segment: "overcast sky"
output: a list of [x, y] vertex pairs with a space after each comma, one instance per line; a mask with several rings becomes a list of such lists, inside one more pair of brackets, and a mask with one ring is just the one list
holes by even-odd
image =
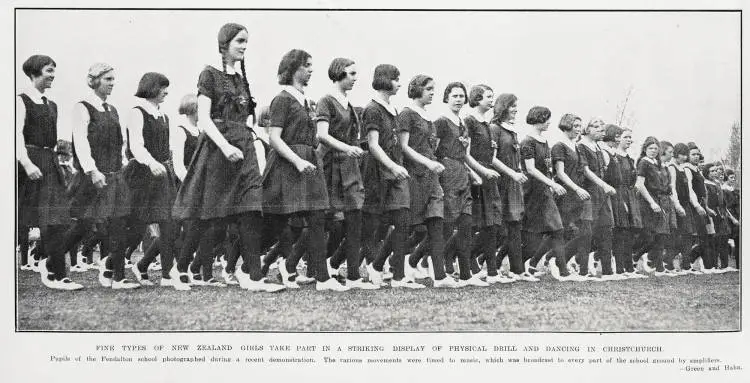
[[[628, 107], [628, 117], [635, 120], [636, 147], [648, 134], [674, 142], [697, 141], [711, 160], [726, 150], [731, 122], [740, 120], [740, 34], [738, 13], [536, 12], [402, 12], [288, 11], [63, 11], [17, 10], [16, 80], [20, 90], [29, 84], [19, 67], [30, 54], [48, 54], [57, 61], [57, 77], [49, 95], [60, 105], [60, 135], [69, 134], [70, 110], [87, 92], [85, 76], [91, 63], [102, 61], [116, 67], [117, 84], [111, 102], [122, 111], [133, 106], [133, 96], [141, 75], [149, 71], [163, 72], [173, 83], [163, 108], [176, 122], [178, 102], [182, 95], [194, 91], [202, 66], [220, 61], [215, 37], [222, 23], [237, 22], [249, 27], [250, 43], [246, 57], [251, 90], [261, 105], [266, 105], [279, 90], [275, 77], [281, 55], [293, 48], [303, 49], [312, 54], [315, 72], [306, 94], [316, 100], [332, 87], [325, 73], [333, 57], [348, 57], [356, 61], [361, 76], [350, 97], [354, 105], [364, 105], [374, 94], [370, 86], [374, 67], [382, 62], [399, 66], [403, 86], [416, 74], [423, 73], [435, 77], [438, 90], [432, 112], [441, 113], [442, 88], [450, 81], [462, 81], [469, 86], [480, 82], [490, 85], [497, 93], [511, 92], [519, 97], [519, 118], [523, 120], [529, 107], [542, 104], [553, 110], [551, 140], [560, 136], [556, 128], [561, 114], [571, 112], [585, 119], [599, 115], [609, 122], [615, 121], [617, 107], [631, 86], [633, 91]], [[394, 101], [398, 105], [406, 104], [406, 85]]]

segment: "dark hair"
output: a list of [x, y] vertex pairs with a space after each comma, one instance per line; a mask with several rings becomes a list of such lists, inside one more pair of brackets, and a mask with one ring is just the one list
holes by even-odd
[[414, 99], [422, 97], [424, 90], [426, 86], [429, 82], [434, 81], [430, 76], [421, 74], [417, 75], [410, 81], [408, 86], [407, 95], [410, 99]]
[[547, 108], [543, 106], [533, 106], [528, 112], [526, 118], [526, 123], [532, 125], [541, 124], [546, 122], [550, 119], [551, 115], [551, 111]]
[[561, 131], [566, 132], [572, 131], [575, 121], [583, 121], [579, 116], [569, 113], [565, 113], [561, 118], [558, 127]]
[[171, 84], [165, 75], [155, 72], [148, 72], [143, 75], [139, 83], [135, 96], [141, 98], [148, 99], [157, 97], [161, 89], [169, 86]]
[[680, 155], [688, 156], [690, 151], [687, 145], [683, 143], [677, 143], [674, 147], [673, 154], [674, 158]]
[[468, 100], [469, 106], [473, 108], [479, 105], [479, 102], [483, 99], [484, 95], [487, 91], [493, 91], [489, 86], [482, 84], [478, 84], [471, 87], [469, 94]]
[[377, 91], [392, 91], [392, 81], [399, 79], [400, 74], [399, 70], [395, 66], [388, 64], [380, 64], [374, 68], [374, 72], [372, 84], [372, 88]]
[[613, 124], [607, 124], [604, 129], [605, 131], [604, 137], [603, 137], [602, 141], [607, 142], [615, 142], [616, 138], [622, 134], [624, 130], [618, 126]]
[[278, 83], [281, 85], [292, 85], [294, 75], [298, 69], [304, 65], [311, 56], [310, 54], [303, 50], [293, 49], [285, 54], [282, 58], [278, 68]]
[[346, 78], [347, 74], [346, 72], [346, 68], [356, 63], [352, 60], [347, 58], [335, 58], [331, 63], [328, 70], [328, 76], [331, 81], [336, 82], [340, 81]]
[[260, 111], [258, 121], [258, 126], [263, 127], [268, 127], [271, 125], [267, 122], [270, 122], [270, 107], [267, 105], [265, 105], [260, 108]]
[[659, 145], [660, 147], [660, 154], [662, 155], [665, 153], [666, 149], [671, 147], [671, 148], [675, 147], [668, 141], [660, 141]]
[[[660, 146], [660, 142], [659, 141], [656, 137], [650, 136], [648, 137], [647, 137], [642, 145], [641, 149], [640, 158], [648, 157], [646, 155], [646, 150], [649, 146], [654, 145]], [[658, 155], [657, 155], [656, 159], [660, 164], [660, 159]]]
[[694, 150], [698, 150], [700, 151], [699, 147], [697, 146], [695, 142], [689, 142], [688, 141], [687, 146], [689, 150], [690, 151]]
[[465, 99], [466, 99], [468, 95], [465, 87], [463, 83], [459, 82], [450, 82], [446, 87], [444, 93], [443, 102], [446, 103], [448, 102], [448, 98], [450, 94], [454, 88], [459, 88], [463, 90]]
[[716, 167], [714, 166], [719, 166], [719, 163], [717, 162], [710, 162], [705, 164], [701, 172], [705, 179], [710, 179], [709, 175], [710, 173], [711, 168]]
[[224, 54], [228, 48], [230, 43], [240, 31], [247, 31], [246, 27], [240, 24], [234, 23], [227, 23], [222, 26], [219, 31], [217, 37], [218, 49], [220, 53]]
[[515, 95], [508, 93], [503, 93], [498, 96], [495, 103], [494, 110], [494, 115], [491, 122], [498, 125], [505, 120], [508, 116], [508, 109], [517, 102], [517, 98]]
[[[222, 60], [222, 71], [225, 75], [227, 74], [226, 69], [227, 62], [225, 54], [229, 46], [229, 43], [242, 31], [247, 31], [247, 28], [242, 25], [235, 23], [227, 23], [222, 26], [219, 31], [217, 37], [218, 49], [221, 54]], [[257, 104], [251, 94], [247, 78], [244, 57], [241, 63], [241, 68], [243, 84], [248, 94], [249, 99], [247, 108], [249, 115], [255, 116], [255, 108]], [[224, 94], [230, 93], [229, 84], [225, 77], [222, 81], [222, 86]]]
[[51, 64], [56, 67], [56, 63], [51, 57], [44, 55], [32, 55], [23, 63], [22, 68], [25, 75], [30, 78], [37, 77], [42, 75], [42, 69], [46, 66]]

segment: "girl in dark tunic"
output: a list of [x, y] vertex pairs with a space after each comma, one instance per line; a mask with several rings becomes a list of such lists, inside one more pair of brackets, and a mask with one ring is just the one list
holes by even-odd
[[80, 173], [85, 175], [73, 193], [71, 215], [78, 220], [69, 238], [83, 235], [90, 227], [92, 222], [97, 225], [97, 231], [104, 235], [109, 245], [109, 254], [103, 258], [99, 270], [99, 281], [103, 286], [115, 289], [125, 289], [136, 288], [141, 286], [124, 278], [126, 237], [126, 219], [131, 213], [131, 194], [126, 182], [123, 165], [125, 158], [126, 139], [127, 134], [120, 122], [117, 110], [106, 101], [112, 90], [115, 78], [113, 68], [105, 64], [94, 64], [89, 71], [89, 85], [93, 91], [87, 98], [76, 105], [73, 127], [73, 154]]
[[[586, 207], [590, 206], [591, 210], [592, 240], [596, 248], [594, 258], [600, 260], [602, 267], [602, 281], [623, 279], [613, 275], [611, 258], [612, 242], [612, 232], [613, 220], [610, 196], [616, 194], [616, 190], [602, 179], [607, 171], [602, 150], [596, 143], [604, 137], [604, 122], [599, 118], [594, 118], [587, 125], [577, 146], [583, 170], [583, 186], [591, 197], [591, 202]], [[586, 276], [594, 270], [588, 270], [588, 257], [578, 260], [580, 274]]]
[[[171, 210], [177, 190], [177, 176], [175, 175], [170, 144], [170, 130], [168, 117], [160, 112], [158, 105], [162, 103], [168, 93], [169, 80], [160, 73], [149, 72], [142, 76], [135, 96], [140, 99], [129, 115], [128, 131], [129, 148], [135, 161], [145, 166], [142, 171], [134, 172], [131, 181], [134, 206], [131, 229], [138, 233], [144, 233], [147, 225], [153, 223], [158, 224], [160, 233], [158, 244], [162, 260], [162, 278], [170, 279], [169, 272], [173, 266], [175, 237], [177, 228], [171, 218]], [[132, 270], [140, 284], [151, 285], [148, 279], [148, 268], [155, 257], [155, 251], [150, 251], [144, 256]]]
[[[473, 203], [472, 213], [474, 226], [478, 229], [479, 234], [476, 238], [476, 246], [479, 253], [483, 253], [487, 266], [487, 283], [509, 283], [515, 281], [498, 273], [499, 264], [496, 256], [497, 244], [497, 239], [503, 220], [503, 212], [498, 184], [500, 176], [498, 172], [502, 164], [496, 156], [497, 145], [495, 132], [491, 131], [486, 115], [493, 106], [494, 102], [494, 95], [492, 89], [485, 85], [477, 85], [471, 88], [469, 99], [471, 110], [464, 120], [470, 141], [469, 152], [466, 156], [465, 161], [481, 178], [481, 184], [473, 187], [472, 197]], [[473, 257], [471, 261], [472, 272], [479, 273], [480, 269]]]
[[47, 258], [40, 261], [38, 266], [43, 284], [49, 288], [63, 290], [76, 290], [84, 287], [72, 281], [66, 275], [64, 240], [66, 227], [70, 222], [66, 195], [64, 175], [58, 165], [55, 149], [57, 142], [57, 105], [44, 94], [45, 90], [50, 88], [55, 77], [56, 63], [51, 57], [36, 54], [25, 61], [22, 67], [23, 71], [31, 81], [30, 89], [19, 94], [16, 100], [16, 128], [18, 172], [18, 231], [25, 234], [22, 239], [28, 240], [29, 227], [38, 227], [41, 233], [42, 245]]
[[[500, 161], [492, 163], [501, 173], [499, 188], [504, 221], [507, 234], [505, 240], [510, 263], [510, 277], [515, 279], [535, 282], [539, 280], [524, 269], [523, 262], [521, 232], [524, 211], [523, 190], [522, 184], [526, 182], [527, 178], [521, 171], [521, 157], [517, 131], [515, 127], [515, 119], [517, 111], [516, 96], [511, 94], [501, 94], [495, 103], [494, 114], [490, 127], [496, 136], [497, 147], [496, 158]], [[496, 262], [500, 264], [501, 258]]]
[[[632, 130], [622, 127], [622, 132], [616, 140], [616, 146], [614, 154], [622, 176], [622, 183], [616, 188], [617, 192], [616, 196], [624, 203], [627, 225], [625, 227], [625, 221], [618, 216], [617, 222], [621, 222], [619, 227], [617, 223], [613, 231], [613, 251], [616, 260], [621, 260], [616, 265], [619, 274], [621, 265], [624, 275], [630, 278], [645, 278], [645, 275], [635, 273], [632, 257], [633, 239], [642, 228], [640, 201], [634, 188], [636, 179], [636, 169], [634, 161], [626, 151], [632, 146]], [[618, 214], [623, 214], [622, 210], [618, 209]]]
[[531, 126], [531, 132], [521, 143], [521, 156], [525, 173], [529, 176], [529, 180], [524, 186], [525, 215], [523, 221], [523, 225], [526, 236], [525, 256], [531, 263], [535, 264], [551, 249], [550, 257], [555, 259], [559, 275], [555, 274], [558, 279], [566, 279], [569, 275], [566, 264], [562, 221], [554, 197], [566, 194], [566, 190], [551, 178], [552, 173], [551, 169], [552, 161], [549, 145], [541, 134], [549, 128], [551, 113], [547, 107], [535, 106], [530, 109], [525, 122]]
[[[188, 267], [191, 256], [201, 242], [205, 244], [198, 254], [202, 259], [195, 260], [202, 265], [205, 273], [213, 262], [211, 251], [218, 240], [218, 232], [213, 230], [208, 234], [212, 237], [202, 242], [201, 237], [211, 226], [224, 228], [231, 222], [238, 222], [243, 267], [235, 274], [241, 288], [256, 291], [273, 292], [283, 290], [283, 286], [267, 282], [261, 272], [260, 259], [261, 234], [263, 229], [262, 206], [262, 174], [257, 160], [255, 141], [259, 136], [253, 129], [255, 104], [250, 93], [244, 63], [244, 54], [248, 40], [248, 30], [242, 25], [231, 23], [223, 25], [218, 34], [218, 46], [221, 57], [221, 70], [208, 65], [201, 73], [198, 82], [198, 120], [203, 132], [174, 204], [173, 217], [179, 220], [195, 220], [190, 226], [179, 254], [175, 276], [179, 278], [179, 284], [184, 285], [189, 282]], [[242, 76], [236, 72], [235, 67], [238, 60], [241, 64]]]
[[[279, 83], [284, 88], [272, 101], [270, 107], [271, 126], [269, 130], [271, 150], [269, 155], [263, 182], [263, 212], [270, 215], [270, 220], [275, 232], [282, 233], [288, 225], [289, 218], [293, 216], [305, 220], [309, 233], [309, 258], [307, 264], [317, 281], [316, 290], [347, 291], [349, 288], [340, 284], [335, 278], [330, 278], [326, 265], [324, 228], [325, 212], [330, 206], [324, 175], [323, 163], [315, 151], [317, 130], [314, 122], [315, 114], [303, 92], [309, 81], [312, 71], [312, 58], [307, 52], [300, 50], [293, 50], [284, 55], [279, 66]], [[296, 268], [302, 254], [294, 251], [279, 268], [284, 285], [291, 288], [298, 288], [296, 281]], [[283, 240], [277, 245], [284, 249], [291, 249], [292, 242]], [[287, 250], [282, 254], [290, 254]]]
[[330, 232], [328, 247], [330, 254], [341, 245], [343, 249], [340, 253], [342, 257], [330, 258], [328, 262], [332, 270], [337, 270], [344, 258], [347, 263], [347, 273], [346, 286], [363, 289], [376, 289], [381, 286], [364, 282], [358, 273], [361, 262], [360, 251], [360, 242], [362, 234], [362, 209], [365, 193], [360, 168], [360, 159], [365, 152], [359, 147], [360, 133], [360, 122], [355, 110], [347, 98], [347, 92], [352, 89], [357, 79], [357, 71], [353, 61], [345, 58], [336, 58], [331, 63], [328, 72], [329, 79], [334, 82], [334, 92], [321, 98], [317, 105], [317, 134], [322, 144], [324, 170], [330, 203], [329, 214], [342, 213], [344, 217], [343, 223], [346, 231], [335, 227], [341, 225], [342, 221], [335, 221], [330, 217], [329, 222], [334, 228]]
[[[687, 142], [689, 152], [688, 157], [688, 162], [684, 164], [687, 181], [690, 186], [688, 190], [690, 203], [693, 214], [694, 227], [698, 237], [698, 246], [694, 247], [688, 257], [683, 256], [683, 266], [688, 262], [691, 266], [691, 272], [703, 272], [708, 268], [712, 268], [711, 263], [713, 257], [712, 248], [709, 244], [709, 240], [707, 227], [710, 221], [706, 209], [706, 191], [705, 180], [698, 167], [703, 157], [700, 150], [694, 142]], [[700, 265], [693, 265], [697, 260]]]
[[712, 272], [717, 273], [722, 273], [727, 272], [729, 254], [727, 245], [730, 232], [728, 222], [728, 214], [726, 200], [724, 193], [721, 187], [721, 177], [722, 179], [721, 166], [719, 163], [709, 163], [704, 166], [703, 173], [706, 179], [707, 197], [707, 210], [713, 223], [715, 234], [710, 238], [714, 253], [716, 258]]
[[[411, 225], [426, 225], [434, 277], [434, 287], [456, 288], [458, 285], [453, 278], [446, 275], [444, 264], [443, 219], [444, 209], [444, 193], [438, 176], [446, 169], [435, 157], [437, 140], [435, 128], [424, 107], [431, 103], [434, 92], [434, 82], [431, 77], [424, 75], [417, 75], [409, 83], [408, 96], [413, 102], [398, 115], [399, 142], [404, 156], [405, 167], [411, 176], [409, 180]], [[419, 259], [410, 258], [405, 270], [407, 279], [412, 278]]]
[[437, 119], [434, 124], [439, 143], [436, 152], [436, 156], [446, 169], [440, 175], [440, 183], [444, 192], [444, 221], [443, 236], [446, 241], [445, 257], [446, 267], [454, 261], [453, 253], [457, 255], [459, 266], [459, 286], [468, 286], [487, 287], [488, 283], [481, 280], [478, 275], [472, 275], [470, 264], [472, 228], [472, 212], [473, 202], [471, 190], [470, 176], [466, 161], [470, 154], [468, 130], [465, 125], [457, 115], [466, 102], [467, 96], [465, 86], [459, 82], [454, 82], [447, 85], [443, 97], [443, 102], [447, 104], [450, 110], [448, 114]]
[[672, 236], [673, 244], [672, 248], [668, 250], [670, 259], [674, 259], [678, 254], [682, 254], [680, 275], [687, 274], [690, 267], [689, 257], [691, 249], [696, 240], [696, 231], [694, 219], [694, 211], [690, 205], [690, 200], [688, 179], [684, 165], [687, 161], [689, 153], [688, 147], [683, 143], [678, 143], [674, 146], [673, 153], [673, 162], [667, 166], [670, 174], [670, 181], [672, 192], [672, 198], [676, 214], [677, 226]]
[[648, 137], [642, 147], [640, 159], [637, 166], [637, 173], [636, 186], [642, 199], [641, 208], [645, 243], [649, 249], [648, 258], [656, 269], [655, 276], [665, 276], [664, 270], [663, 253], [666, 241], [672, 230], [672, 226], [676, 225], [676, 219], [672, 202], [669, 175], [667, 169], [663, 167], [659, 158], [660, 150], [659, 141], [654, 137]]
[[726, 168], [725, 173], [725, 182], [723, 186], [727, 200], [728, 216], [731, 227], [731, 238], [733, 242], [732, 254], [735, 258], [736, 267], [727, 267], [731, 271], [739, 271], [741, 260], [739, 251], [740, 241], [740, 226], [739, 222], [740, 216], [740, 195], [739, 191], [736, 187], [736, 176], [734, 170]]
[[366, 132], [369, 154], [365, 160], [362, 171], [365, 186], [364, 219], [363, 233], [379, 233], [365, 238], [363, 245], [363, 257], [368, 260], [367, 270], [371, 282], [378, 285], [383, 283], [383, 268], [388, 255], [384, 250], [374, 257], [378, 242], [386, 238], [387, 232], [384, 228], [386, 221], [394, 226], [390, 239], [393, 254], [390, 258], [390, 264], [394, 269], [391, 287], [424, 288], [424, 286], [404, 278], [404, 257], [406, 253], [406, 244], [409, 228], [409, 174], [403, 166], [403, 156], [398, 136], [399, 129], [396, 109], [390, 103], [390, 98], [396, 94], [400, 88], [399, 78], [400, 74], [395, 65], [381, 64], [375, 68], [372, 85], [377, 94], [365, 107], [362, 114], [362, 124]]

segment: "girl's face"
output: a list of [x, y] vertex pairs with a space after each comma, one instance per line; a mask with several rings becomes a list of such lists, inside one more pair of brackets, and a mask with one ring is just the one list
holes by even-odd
[[41, 69], [41, 75], [33, 78], [34, 86], [38, 89], [42, 90], [50, 88], [55, 77], [55, 71], [56, 67], [52, 64], [48, 64]]
[[515, 121], [518, 110], [517, 105], [518, 104], [514, 102], [513, 104], [509, 106], [507, 113], [507, 121]]
[[668, 162], [672, 159], [673, 155], [673, 147], [670, 146], [665, 148], [663, 153], [662, 154], [662, 161], [664, 162]]
[[354, 63], [351, 65], [346, 67], [344, 71], [345, 71], [346, 77], [339, 81], [344, 91], [350, 91], [353, 87], [357, 80], [357, 69]]
[[727, 177], [727, 183], [730, 185], [734, 186], [736, 182], [736, 175], [734, 174], [732, 174]]
[[720, 172], [718, 166], [712, 165], [709, 169], [709, 178], [713, 180], [717, 180], [719, 177]]
[[541, 124], [540, 125], [540, 131], [547, 131], [549, 128], [550, 123], [550, 119], [548, 119], [548, 120]]
[[163, 103], [165, 99], [169, 92], [168, 91], [168, 87], [162, 87], [159, 91], [157, 95], [154, 99], [155, 103], [159, 104]]
[[297, 70], [294, 75], [295, 80], [303, 86], [307, 86], [313, 72], [312, 58], [308, 58], [306, 62], [301, 66]]
[[604, 136], [604, 124], [600, 123], [596, 123], [590, 127], [589, 128], [589, 134], [590, 138], [594, 141], [600, 141]]
[[429, 81], [425, 86], [422, 92], [422, 95], [418, 100], [425, 105], [431, 104], [434, 96], [434, 81]]
[[466, 101], [466, 95], [462, 88], [458, 87], [453, 87], [449, 93], [447, 102], [450, 109], [453, 113], [458, 113], [464, 105]]
[[99, 78], [99, 84], [96, 90], [97, 93], [102, 94], [107, 96], [111, 95], [113, 88], [115, 84], [115, 77], [114, 70], [102, 74]]
[[244, 59], [244, 54], [247, 47], [248, 40], [249, 36], [247, 30], [242, 30], [231, 40], [228, 46], [227, 51], [227, 57], [233, 62], [240, 61]]
[[676, 156], [674, 156], [675, 162], [677, 162], [679, 164], [685, 163], [687, 161], [688, 157], [688, 156], [684, 154], [680, 154]]
[[628, 130], [624, 130], [619, 139], [619, 146], [623, 149], [625, 150], [631, 147], [633, 141], [632, 136], [632, 132]]
[[398, 90], [400, 89], [401, 85], [399, 81], [399, 80], [398, 76], [397, 78], [391, 80], [391, 90], [388, 94], [393, 95], [397, 94]]
[[699, 165], [700, 163], [701, 154], [699, 149], [691, 149], [689, 153], [689, 160], [691, 164], [695, 165]]
[[654, 143], [646, 147], [646, 156], [651, 159], [656, 159], [660, 150], [659, 145]]
[[570, 131], [566, 132], [566, 136], [570, 139], [573, 140], [577, 138], [581, 133], [582, 129], [582, 123], [580, 119], [576, 119], [573, 123], [572, 129]]
[[483, 108], [488, 110], [493, 108], [494, 106], [494, 95], [492, 91], [490, 90], [486, 90], [483, 95], [483, 99], [479, 101], [479, 106]]

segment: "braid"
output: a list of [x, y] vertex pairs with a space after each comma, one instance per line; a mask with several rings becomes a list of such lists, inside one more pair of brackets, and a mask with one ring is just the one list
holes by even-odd
[[[224, 75], [222, 78], [222, 83], [223, 95], [219, 98], [218, 102], [224, 104], [228, 103], [230, 99], [231, 90], [230, 90], [227, 77], [229, 76], [226, 70], [226, 65], [227, 65], [226, 61], [225, 52], [222, 52], [221, 58], [222, 64], [222, 71]], [[226, 113], [226, 110], [223, 112]]]
[[248, 95], [248, 111], [249, 115], [253, 115], [254, 120], [256, 116], [255, 113], [255, 109], [257, 105], [251, 94], [247, 78], [245, 66], [245, 62], [244, 57], [241, 62], [241, 66], [242, 76], [243, 82]]

